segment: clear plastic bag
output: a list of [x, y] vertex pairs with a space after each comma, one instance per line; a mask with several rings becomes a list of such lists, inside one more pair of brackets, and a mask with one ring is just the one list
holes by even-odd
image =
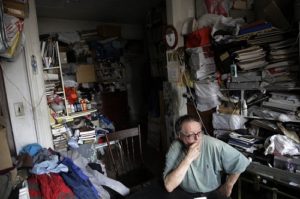
[[215, 129], [230, 130], [245, 129], [245, 125], [244, 125], [248, 120], [242, 116], [241, 115], [223, 114], [214, 113], [213, 116], [213, 128]]
[[201, 111], [206, 111], [216, 107], [217, 106], [221, 104], [221, 103], [218, 98], [218, 96], [220, 93], [218, 84], [216, 82], [202, 83], [198, 83], [196, 82], [194, 86], [195, 88], [197, 104], [197, 108]]

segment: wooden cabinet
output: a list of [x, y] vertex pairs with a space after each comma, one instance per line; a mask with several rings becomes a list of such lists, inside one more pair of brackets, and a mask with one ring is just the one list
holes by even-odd
[[129, 115], [129, 109], [128, 104], [127, 91], [117, 91], [115, 92], [111, 92], [103, 93], [101, 94], [102, 104], [102, 110], [104, 115], [109, 118], [113, 122], [116, 129], [117, 130], [126, 129], [129, 125], [130, 120]]

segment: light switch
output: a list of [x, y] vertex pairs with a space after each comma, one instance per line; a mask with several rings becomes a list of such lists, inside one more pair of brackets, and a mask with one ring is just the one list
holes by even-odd
[[14, 103], [14, 107], [15, 115], [16, 117], [20, 117], [25, 115], [23, 102], [16, 102], [18, 103]]

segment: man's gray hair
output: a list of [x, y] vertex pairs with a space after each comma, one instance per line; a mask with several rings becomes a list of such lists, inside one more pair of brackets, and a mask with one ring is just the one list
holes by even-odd
[[180, 133], [182, 128], [182, 124], [186, 122], [192, 122], [190, 121], [200, 122], [198, 121], [200, 120], [195, 117], [188, 115], [184, 115], [180, 117], [176, 120], [175, 127], [176, 135], [180, 135], [178, 134]]

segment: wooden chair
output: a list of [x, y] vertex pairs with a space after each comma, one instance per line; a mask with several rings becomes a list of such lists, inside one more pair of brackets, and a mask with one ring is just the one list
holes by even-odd
[[110, 158], [116, 175], [116, 179], [120, 181], [127, 186], [131, 188], [132, 187], [142, 184], [150, 179], [153, 175], [146, 168], [144, 164], [141, 139], [140, 128], [138, 125], [137, 127], [106, 134], [106, 141], [108, 146]]

